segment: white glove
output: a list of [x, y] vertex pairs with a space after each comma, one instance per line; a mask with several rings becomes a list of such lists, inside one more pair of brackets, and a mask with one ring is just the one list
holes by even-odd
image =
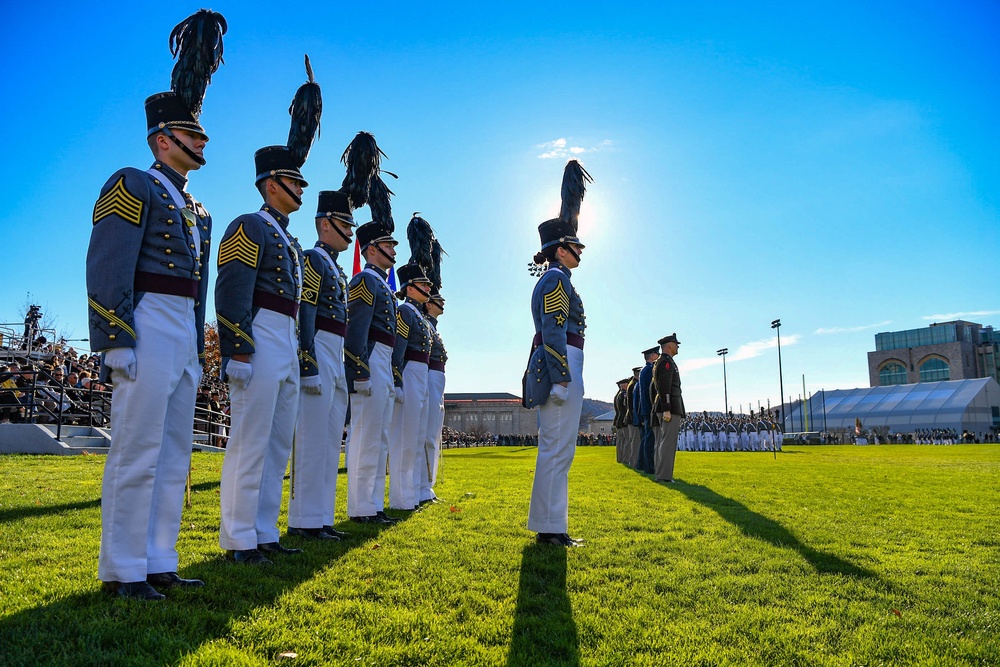
[[134, 349], [130, 347], [124, 347], [120, 348], [112, 348], [106, 352], [103, 363], [116, 373], [134, 381], [136, 377], [136, 358]]
[[402, 390], [396, 387], [394, 399], [396, 404], [403, 405], [404, 401], [404, 396]]
[[364, 380], [357, 380], [353, 382], [354, 392], [362, 396], [372, 396], [372, 389], [370, 380], [366, 379]]
[[553, 384], [549, 397], [556, 406], [562, 406], [567, 399], [569, 391], [568, 386], [564, 386], [559, 384]]
[[314, 395], [322, 395], [322, 383], [320, 375], [300, 377], [300, 385], [304, 393]]
[[244, 388], [248, 386], [253, 374], [251, 364], [230, 359], [225, 369], [230, 384], [235, 387]]

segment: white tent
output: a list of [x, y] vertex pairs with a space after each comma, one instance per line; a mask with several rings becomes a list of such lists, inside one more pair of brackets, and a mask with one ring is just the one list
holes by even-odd
[[786, 412], [786, 430], [799, 430], [799, 425], [807, 422], [811, 431], [828, 430], [838, 428], [854, 428], [856, 419], [860, 419], [865, 428], [888, 426], [893, 433], [908, 433], [918, 429], [953, 429], [960, 434], [964, 431], [986, 434], [1000, 427], [1000, 385], [992, 378], [973, 379], [933, 382], [817, 392], [805, 403], [805, 415], [802, 414], [803, 403], [793, 404]]

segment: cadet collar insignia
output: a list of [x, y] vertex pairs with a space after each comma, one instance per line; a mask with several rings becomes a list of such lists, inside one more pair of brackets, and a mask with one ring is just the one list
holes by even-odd
[[284, 215], [280, 212], [265, 204], [260, 209], [268, 213], [283, 227], [287, 228], [289, 223], [289, 219]]
[[328, 245], [321, 241], [317, 241], [316, 247], [321, 248], [328, 253], [332, 260], [336, 261], [338, 257], [339, 252], [333, 249]]
[[93, 225], [105, 218], [112, 215], [116, 215], [127, 222], [137, 226], [141, 225], [144, 202], [129, 192], [125, 185], [125, 177], [123, 174], [113, 187], [96, 202], [93, 215]]
[[258, 255], [261, 247], [246, 236], [242, 222], [236, 232], [220, 244], [218, 260], [218, 266], [220, 267], [231, 261], [237, 260], [245, 264], [252, 269], [256, 269], [258, 265]]

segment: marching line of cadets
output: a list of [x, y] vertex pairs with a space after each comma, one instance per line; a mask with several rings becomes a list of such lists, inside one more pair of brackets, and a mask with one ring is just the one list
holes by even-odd
[[[389, 509], [410, 512], [433, 500], [442, 437], [446, 353], [436, 325], [444, 310], [440, 272], [441, 247], [428, 223], [415, 212], [407, 228], [411, 259], [397, 270], [398, 292], [388, 284], [397, 253], [389, 190], [381, 178], [381, 151], [370, 133], [359, 132], [342, 155], [346, 173], [340, 188], [320, 191], [314, 216], [317, 242], [306, 250], [288, 229], [289, 217], [301, 208], [307, 182], [301, 171], [319, 127], [323, 100], [307, 55], [305, 83], [297, 89], [290, 108], [291, 126], [285, 144], [264, 147], [254, 153], [255, 184], [264, 204], [228, 224], [217, 246], [215, 297], [223, 376], [230, 388], [231, 428], [220, 481], [220, 545], [232, 562], [249, 567], [302, 551], [281, 544], [278, 524], [285, 471], [292, 462], [287, 534], [318, 540], [343, 540], [349, 535], [333, 527], [341, 444], [346, 428], [347, 518], [359, 524], [392, 524], [399, 519], [386, 513], [387, 464]], [[92, 349], [103, 354], [102, 381], [113, 381], [111, 441], [102, 484], [102, 526], [98, 573], [105, 593], [134, 599], [163, 600], [163, 589], [203, 587], [204, 581], [179, 577], [176, 545], [191, 451], [191, 426], [204, 360], [205, 305], [211, 276], [213, 220], [205, 207], [187, 191], [188, 175], [205, 165], [204, 149], [210, 137], [198, 121], [206, 89], [221, 63], [227, 24], [221, 14], [202, 9], [176, 25], [169, 38], [176, 59], [169, 90], [146, 98], [147, 143], [155, 159], [149, 169], [123, 168], [107, 179], [94, 208], [87, 262], [88, 319]], [[540, 407], [538, 453], [528, 523], [540, 543], [571, 547], [583, 543], [568, 536], [568, 478], [582, 405], [584, 307], [569, 278], [583, 248], [575, 232], [588, 175], [574, 159], [565, 167], [560, 216], [539, 225], [542, 248], [532, 268], [540, 277], [531, 300], [536, 332], [525, 378], [525, 406]], [[337, 259], [354, 241], [365, 266], [349, 280]], [[367, 204], [373, 220], [358, 226], [352, 212]]]

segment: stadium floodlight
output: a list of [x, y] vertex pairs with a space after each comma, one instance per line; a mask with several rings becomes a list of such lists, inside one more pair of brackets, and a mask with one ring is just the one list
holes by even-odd
[[[780, 318], [771, 321], [771, 328], [776, 330], [779, 368], [779, 385], [781, 393], [780, 395], [784, 398], [783, 385], [783, 376], [781, 359], [780, 336], [780, 329], [781, 323]], [[784, 432], [785, 424], [785, 418], [784, 401], [782, 397], [781, 405], [781, 426], [782, 432]]]
[[724, 372], [724, 396], [725, 400], [723, 416], [728, 416], [729, 412], [727, 382], [725, 357], [728, 353], [728, 348], [723, 348], [718, 350], [717, 351], [717, 355], [722, 356]]

